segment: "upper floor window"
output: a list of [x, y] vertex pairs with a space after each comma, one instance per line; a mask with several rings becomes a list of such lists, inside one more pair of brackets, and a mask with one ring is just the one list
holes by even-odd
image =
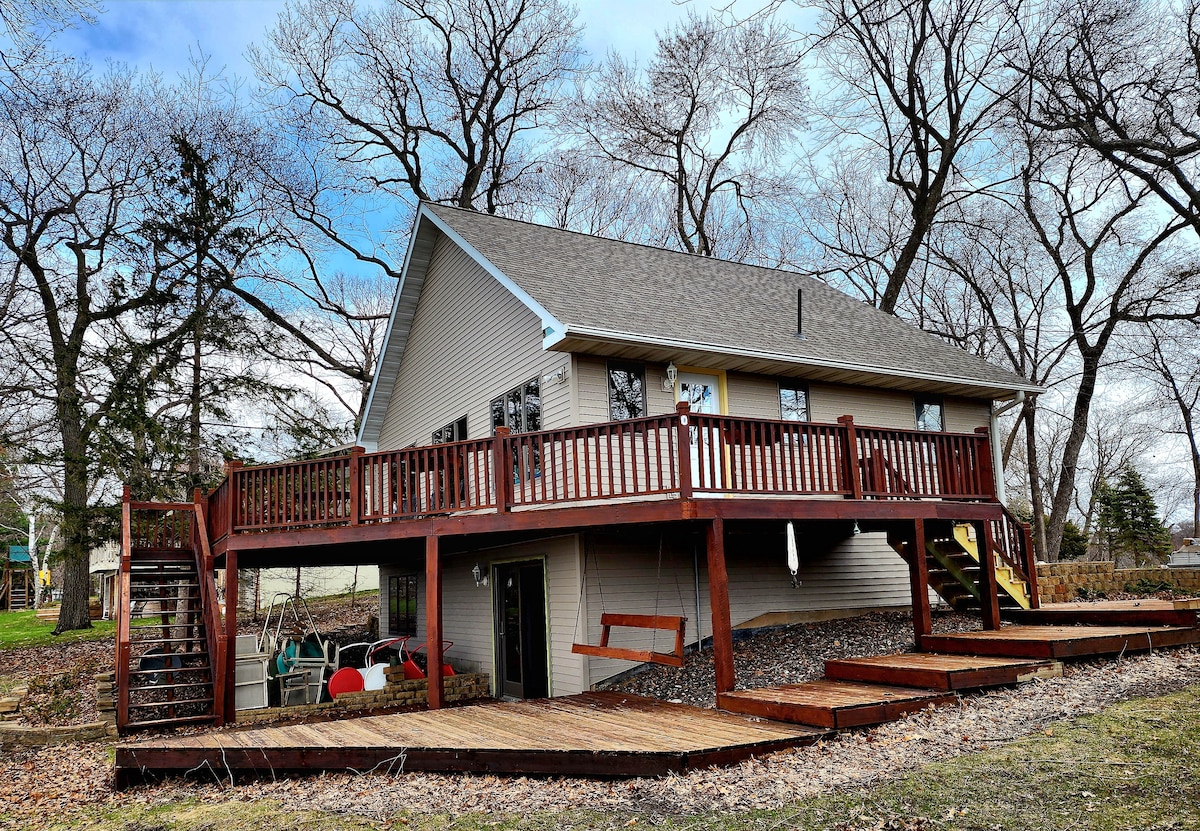
[[782, 420], [789, 421], [810, 421], [808, 388], [806, 383], [792, 380], [784, 380], [779, 383], [780, 410]]
[[915, 395], [914, 399], [916, 418], [916, 425], [918, 430], [944, 432], [944, 407], [941, 397], [925, 395]]
[[493, 431], [500, 426], [508, 427], [511, 432], [528, 432], [537, 431], [542, 428], [542, 410], [539, 379], [535, 377], [509, 391], [504, 395], [493, 400], [490, 405]]
[[432, 433], [432, 443], [435, 444], [467, 440], [467, 416], [464, 416], [456, 421], [450, 423]]
[[615, 421], [637, 418], [647, 415], [644, 366], [637, 364], [610, 362], [607, 367], [609, 398], [610, 420]]

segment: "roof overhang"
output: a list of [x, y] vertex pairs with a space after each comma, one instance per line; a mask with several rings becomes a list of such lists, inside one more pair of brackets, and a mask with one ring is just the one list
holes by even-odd
[[935, 369], [919, 373], [859, 363], [818, 360], [758, 351], [719, 344], [661, 338], [634, 333], [604, 330], [565, 324], [563, 336], [546, 345], [556, 351], [586, 353], [624, 359], [679, 364], [748, 373], [800, 377], [808, 380], [1000, 400], [1012, 399], [1018, 392], [1037, 393], [1044, 389], [1036, 385], [993, 383], [938, 373]]
[[445, 235], [540, 318], [544, 347], [548, 348], [562, 337], [565, 327], [551, 313], [487, 259], [448, 224], [422, 203], [417, 211], [384, 342], [384, 348], [371, 385], [363, 419], [356, 439], [356, 443], [374, 452], [386, 416], [434, 249], [438, 238]]

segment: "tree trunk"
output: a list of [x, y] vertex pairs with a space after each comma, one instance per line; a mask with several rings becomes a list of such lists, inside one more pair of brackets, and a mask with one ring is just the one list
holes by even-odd
[[[82, 420], [77, 389], [77, 379], [69, 369], [60, 366], [58, 414], [63, 449], [64, 483], [62, 508], [63, 552], [63, 597], [55, 634], [91, 627], [89, 608], [90, 587], [89, 556], [91, 538], [89, 524], [88, 495], [89, 470], [86, 443], [81, 426]], [[63, 379], [64, 372], [71, 377]]]
[[42, 590], [40, 577], [41, 573], [40, 560], [37, 548], [36, 513], [30, 512], [28, 519], [28, 550], [31, 566], [34, 572], [33, 603], [35, 611], [40, 609]]
[[1036, 399], [1032, 396], [1028, 396], [1022, 406], [1026, 433], [1027, 475], [1029, 480], [1033, 543], [1038, 559], [1049, 562], [1047, 551], [1045, 505], [1040, 473], [1038, 447], [1036, 433]]
[[1064, 528], [1074, 493], [1079, 456], [1086, 437], [1091, 404], [1097, 382], [1100, 350], [1092, 349], [1084, 354], [1081, 381], [1076, 395], [1071, 424], [1063, 454], [1063, 462], [1051, 509], [1051, 514], [1046, 533], [1046, 561], [1055, 562], [1058, 558]]

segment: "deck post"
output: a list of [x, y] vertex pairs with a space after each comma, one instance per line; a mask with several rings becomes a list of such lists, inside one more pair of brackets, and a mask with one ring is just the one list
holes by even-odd
[[495, 427], [495, 433], [492, 439], [493, 458], [492, 463], [495, 493], [496, 510], [501, 513], [505, 513], [511, 510], [513, 499], [513, 484], [512, 480], [513, 470], [511, 455], [507, 452], [507, 439], [511, 432], [509, 428], [504, 426]]
[[1001, 624], [999, 609], [999, 590], [996, 575], [994, 544], [989, 521], [975, 522], [976, 536], [976, 543], [980, 557], [980, 589], [984, 628], [990, 630], [999, 629]]
[[849, 469], [849, 473], [852, 499], [863, 500], [863, 491], [862, 474], [858, 452], [856, 429], [852, 415], [847, 414], [838, 418], [837, 422], [845, 428], [845, 435], [847, 450], [846, 458]]
[[444, 703], [444, 681], [442, 673], [443, 658], [442, 637], [442, 574], [440, 564], [438, 537], [432, 534], [426, 537], [426, 641], [428, 693], [428, 709], [440, 709]]
[[691, 437], [689, 424], [690, 403], [686, 401], [681, 401], [676, 403], [677, 423], [677, 446], [679, 486], [680, 499], [691, 499], [694, 491], [694, 484], [692, 480], [691, 451]]
[[218, 656], [211, 656], [217, 660], [224, 677], [224, 723], [233, 723], [236, 719], [236, 645], [238, 628], [237, 621], [239, 586], [236, 550], [227, 550], [225, 557], [225, 598], [223, 647]]
[[996, 485], [996, 473], [992, 455], [990, 429], [986, 427], [978, 427], [975, 431], [978, 437], [978, 443], [977, 448], [979, 469], [977, 473], [978, 480], [981, 491], [987, 498], [993, 500], [997, 498]]
[[718, 517], [711, 522], [707, 529], [706, 543], [712, 626], [714, 663], [717, 694], [734, 691], [736, 685], [728, 588], [728, 577], [725, 559], [724, 538], [724, 520]]
[[348, 513], [350, 525], [359, 525], [363, 514], [363, 503], [362, 457], [365, 452], [365, 448], [361, 446], [355, 446], [350, 449], [349, 468], [349, 488]]
[[122, 502], [122, 530], [119, 577], [117, 583], [117, 605], [116, 616], [117, 622], [116, 677], [118, 683], [117, 696], [117, 727], [122, 730], [127, 724], [129, 719], [129, 672], [131, 656], [130, 632], [131, 598], [130, 582], [132, 530], [131, 489], [127, 484], [123, 489]]
[[1031, 608], [1035, 609], [1040, 608], [1040, 596], [1038, 584], [1037, 558], [1032, 539], [1031, 526], [1021, 521], [1018, 525], [1018, 531], [1021, 537], [1025, 559], [1024, 563], [1028, 577]]
[[914, 525], [913, 546], [913, 555], [909, 562], [914, 628], [914, 642], [917, 650], [921, 652], [924, 638], [932, 633], [926, 544], [925, 523], [924, 519], [916, 519]]

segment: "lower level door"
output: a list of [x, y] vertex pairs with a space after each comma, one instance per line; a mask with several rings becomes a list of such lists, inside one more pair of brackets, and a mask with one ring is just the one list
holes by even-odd
[[548, 696], [547, 633], [544, 562], [538, 560], [501, 564], [494, 567], [496, 647], [497, 651], [495, 666], [498, 694], [510, 698], [535, 698]]

